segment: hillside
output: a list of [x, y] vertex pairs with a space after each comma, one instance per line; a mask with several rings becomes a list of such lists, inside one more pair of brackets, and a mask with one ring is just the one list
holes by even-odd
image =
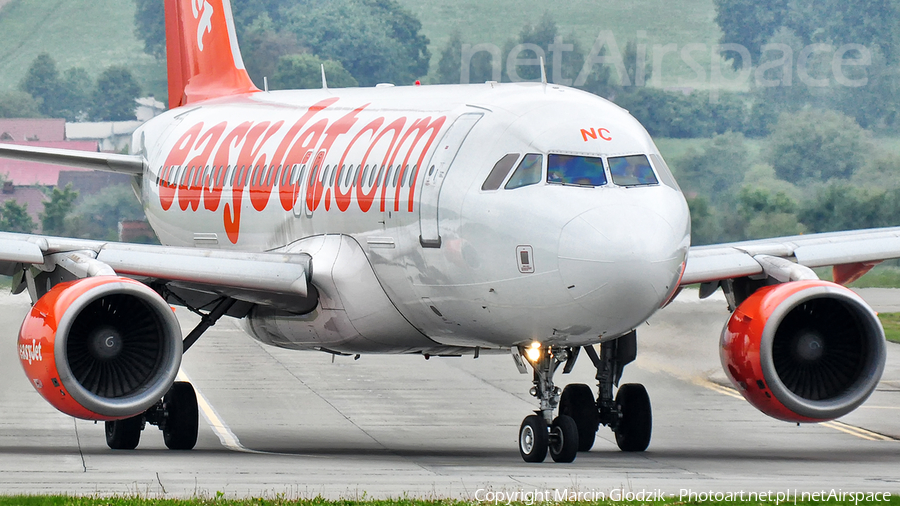
[[[426, 35], [431, 39], [432, 67], [436, 65], [441, 51], [454, 30], [460, 30], [464, 41], [473, 44], [490, 43], [502, 48], [506, 41], [517, 36], [525, 23], [535, 23], [547, 10], [552, 14], [567, 42], [571, 42], [573, 36], [588, 50], [602, 29], [612, 31], [622, 52], [627, 42], [638, 37], [639, 32], [644, 32], [642, 40], [650, 49], [654, 45], [677, 44], [677, 50], [663, 57], [662, 87], [687, 86], [705, 88], [706, 84], [698, 83], [695, 72], [682, 61], [680, 51], [688, 44], [706, 44], [706, 49], [695, 52], [693, 56], [699, 64], [708, 69], [713, 45], [718, 44], [721, 33], [715, 22], [715, 9], [712, 0], [634, 0], [626, 2], [587, 0], [570, 0], [563, 3], [544, 0], [458, 0], [454, 2], [411, 0], [398, 0], [400, 4], [419, 17]], [[726, 78], [733, 76], [729, 71], [723, 71]]]
[[[546, 0], [461, 0], [450, 3], [431, 0], [397, 0], [422, 20], [424, 33], [431, 39], [432, 67], [436, 65], [440, 52], [453, 30], [459, 29], [468, 43], [493, 43], [500, 47], [509, 39], [515, 37], [526, 22], [533, 22], [550, 9], [568, 43], [574, 37], [586, 48], [590, 47], [600, 30], [612, 30], [621, 49], [641, 32], [648, 47], [675, 43], [679, 52], [688, 43], [706, 44], [707, 49], [694, 53], [696, 61], [708, 69], [711, 47], [717, 43], [720, 33], [714, 21], [715, 11], [711, 0], [636, 0], [629, 2], [598, 2], [594, 0], [572, 0], [561, 7], [559, 3]], [[144, 93], [153, 93], [160, 98], [165, 96], [165, 67], [142, 51], [142, 44], [133, 34], [134, 2], [130, 0], [0, 0], [0, 86], [0, 90], [17, 87], [30, 62], [41, 52], [48, 52], [57, 62], [61, 71], [74, 66], [85, 67], [94, 77], [111, 64], [127, 65], [139, 80]], [[663, 58], [662, 82], [653, 85], [706, 88], [708, 83], [697, 82], [695, 74], [676, 51]]]
[[134, 37], [134, 0], [11, 0], [0, 9], [0, 91], [17, 87], [28, 67], [38, 54], [46, 52], [55, 59], [61, 72], [71, 67], [84, 67], [95, 78], [109, 65], [118, 64], [127, 66], [139, 81], [143, 92], [165, 96], [165, 67], [143, 52], [143, 44]]

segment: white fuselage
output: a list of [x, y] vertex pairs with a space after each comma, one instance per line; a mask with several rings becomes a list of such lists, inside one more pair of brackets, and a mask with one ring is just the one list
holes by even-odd
[[[686, 202], [646, 131], [625, 110], [592, 95], [551, 84], [488, 84], [484, 85], [409, 87], [258, 93], [176, 109], [147, 123], [135, 136], [135, 145], [149, 162], [140, 190], [149, 221], [164, 244], [255, 251], [303, 251], [313, 256], [313, 280], [321, 297], [317, 310], [302, 316], [261, 308], [250, 315], [248, 328], [257, 339], [280, 347], [348, 352], [408, 352], [451, 353], [461, 348], [502, 349], [536, 340], [548, 344], [583, 345], [619, 337], [649, 318], [676, 291], [689, 245], [689, 215]], [[590, 187], [547, 183], [547, 166], [549, 153], [601, 157], [648, 155], [660, 183], [626, 188], [613, 183], [606, 166], [608, 184]], [[496, 162], [509, 155], [542, 154], [541, 182], [512, 189], [482, 189]]]

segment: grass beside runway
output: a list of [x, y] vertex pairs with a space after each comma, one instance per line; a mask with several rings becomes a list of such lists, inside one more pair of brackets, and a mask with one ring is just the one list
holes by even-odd
[[896, 343], [900, 343], [900, 313], [879, 313], [879, 318], [882, 322], [887, 340]]
[[[574, 506], [634, 506], [657, 505], [702, 506], [727, 505], [742, 506], [764, 506], [782, 504], [790, 504], [796, 506], [849, 505], [900, 505], [900, 495], [888, 493], [855, 493], [833, 490], [822, 492], [822, 498], [843, 494], [845, 499], [801, 500], [793, 498], [785, 500], [774, 492], [761, 492], [768, 500], [709, 500], [683, 499], [676, 496], [663, 500], [641, 501], [610, 500], [588, 501], [477, 501], [400, 499], [378, 500], [328, 500], [321, 498], [296, 500], [252, 498], [242, 499], [226, 499], [220, 494], [212, 498], [178, 499], [157, 499], [134, 497], [111, 497], [25, 496], [0, 496], [0, 506], [394, 506], [466, 506], [470, 505], [539, 506], [559, 505]], [[705, 491], [700, 497], [713, 495]], [[721, 492], [714, 495], [730, 494]]]

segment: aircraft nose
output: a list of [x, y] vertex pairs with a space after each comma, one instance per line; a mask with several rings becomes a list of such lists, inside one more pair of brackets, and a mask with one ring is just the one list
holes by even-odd
[[647, 317], [662, 304], [677, 282], [686, 249], [686, 234], [654, 210], [636, 206], [611, 206], [592, 209], [579, 215], [565, 225], [561, 233], [558, 254], [560, 276], [568, 292], [577, 303], [591, 311], [604, 313], [607, 317], [629, 319]]

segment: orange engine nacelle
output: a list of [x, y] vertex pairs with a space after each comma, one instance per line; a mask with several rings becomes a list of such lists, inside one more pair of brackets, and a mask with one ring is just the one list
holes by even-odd
[[875, 389], [884, 369], [886, 351], [884, 332], [876, 314], [863, 300], [850, 290], [830, 282], [814, 280], [793, 282], [762, 288], [747, 298], [732, 315], [722, 332], [720, 354], [723, 367], [733, 383], [750, 403], [763, 412], [775, 418], [792, 422], [818, 422], [832, 420], [853, 411], [865, 401]]
[[156, 292], [135, 280], [112, 276], [98, 276], [57, 285], [37, 301], [21, 326], [18, 342], [19, 359], [32, 386], [51, 404], [67, 415], [90, 420], [116, 420], [142, 413], [162, 398], [172, 385], [179, 369], [182, 355], [181, 330], [171, 308]]

